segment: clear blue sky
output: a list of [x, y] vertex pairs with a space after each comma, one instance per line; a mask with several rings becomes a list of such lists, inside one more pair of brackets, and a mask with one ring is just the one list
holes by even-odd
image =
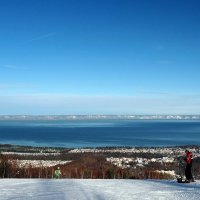
[[0, 0], [0, 114], [200, 114], [200, 0], [195, 0]]

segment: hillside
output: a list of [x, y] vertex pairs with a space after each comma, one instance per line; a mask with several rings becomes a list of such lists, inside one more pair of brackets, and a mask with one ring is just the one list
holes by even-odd
[[195, 200], [199, 199], [200, 193], [200, 181], [193, 183], [185, 184], [187, 183], [181, 183], [179, 184], [173, 181], [138, 180], [95, 180], [65, 179], [56, 180], [42, 179], [0, 179], [0, 199], [3, 200], [17, 199], [24, 200], [39, 200], [52, 200], [56, 199], [63, 200], [105, 200], [119, 200], [126, 199], [124, 200], [140, 199], [157, 200], [155, 199], [184, 200], [188, 199]]
[[185, 163], [183, 160], [185, 153], [185, 149], [189, 149], [193, 154], [193, 174], [196, 179], [200, 179], [200, 146], [174, 147], [149, 147], [147, 148], [143, 147], [137, 148], [113, 147], [95, 148], [71, 149], [65, 148], [31, 147], [8, 145], [0, 145], [0, 178], [46, 178], [48, 179], [53, 177], [55, 169], [59, 166], [62, 172], [62, 178], [73, 179], [81, 178], [88, 179], [164, 179], [172, 179], [177, 176], [175, 175], [184, 174]]

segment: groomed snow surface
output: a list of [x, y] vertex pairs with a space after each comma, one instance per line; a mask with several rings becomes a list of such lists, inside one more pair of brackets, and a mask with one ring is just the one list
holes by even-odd
[[192, 200], [196, 200], [200, 199], [200, 181], [193, 183], [178, 183], [174, 181], [158, 180], [108, 180], [74, 179], [58, 179], [60, 180], [52, 179], [0, 179], [0, 199], [3, 200], [47, 200], [115, 200], [128, 200], [139, 199], [144, 200], [146, 199], [155, 200], [159, 199], [160, 200], [168, 199], [173, 200]]

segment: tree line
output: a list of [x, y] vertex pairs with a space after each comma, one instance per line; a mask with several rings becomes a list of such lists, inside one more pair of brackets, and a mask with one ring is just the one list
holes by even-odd
[[[114, 165], [107, 161], [105, 157], [101, 155], [84, 155], [84, 154], [77, 159], [69, 163], [63, 165], [59, 165], [62, 173], [62, 178], [66, 178], [89, 179], [138, 179], [155, 178], [159, 179], [168, 178], [172, 177], [167, 174], [162, 174], [155, 172], [154, 168], [137, 168], [133, 170], [132, 168], [128, 169], [123, 169]], [[23, 167], [19, 167], [17, 164], [17, 160], [13, 159], [13, 157], [8, 155], [1, 155], [0, 160], [0, 177], [3, 178], [49, 178], [54, 178], [54, 173], [58, 165], [49, 167], [43, 166], [36, 167], [30, 164], [29, 166]]]

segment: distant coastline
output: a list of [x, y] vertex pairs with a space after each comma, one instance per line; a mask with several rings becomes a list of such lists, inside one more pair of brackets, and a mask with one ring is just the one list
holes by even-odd
[[130, 120], [200, 120], [200, 115], [0, 115], [0, 120], [102, 120], [106, 119], [107, 120], [111, 119]]

